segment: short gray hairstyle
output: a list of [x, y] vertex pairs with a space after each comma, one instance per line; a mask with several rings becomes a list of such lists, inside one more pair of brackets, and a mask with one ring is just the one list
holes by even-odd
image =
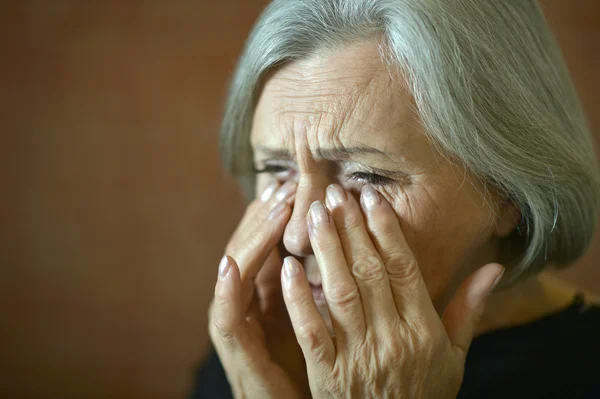
[[250, 34], [232, 81], [222, 125], [221, 148], [225, 167], [242, 182], [248, 192], [253, 192], [252, 155], [249, 138], [255, 106], [267, 71], [287, 62], [305, 58], [323, 49], [336, 49], [357, 41], [378, 40], [386, 62], [391, 62], [405, 76], [430, 140], [483, 182], [512, 201], [523, 214], [522, 224], [505, 241], [504, 253], [508, 280], [513, 281], [524, 275], [535, 274], [550, 264], [557, 267], [569, 265], [585, 252], [596, 228], [600, 181], [592, 142], [583, 112], [560, 51], [535, 0], [275, 0], [265, 9]]

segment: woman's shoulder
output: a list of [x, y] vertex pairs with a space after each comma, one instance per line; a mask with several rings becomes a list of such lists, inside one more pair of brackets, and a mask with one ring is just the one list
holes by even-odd
[[589, 296], [578, 293], [567, 307], [525, 325], [498, 330], [483, 334], [474, 340], [468, 355], [465, 368], [465, 378], [460, 398], [494, 397], [529, 398], [577, 398], [600, 397], [600, 379], [598, 375], [598, 363], [600, 359], [600, 305]]
[[[600, 303], [591, 295], [576, 294], [566, 307], [530, 323], [486, 333], [473, 340], [465, 366], [465, 376], [459, 399], [482, 398], [490, 399], [499, 398], [538, 398], [583, 399], [600, 398], [600, 379], [598, 375], [598, 363], [600, 359]], [[195, 389], [189, 398], [233, 398], [223, 369], [214, 350], [197, 371]]]

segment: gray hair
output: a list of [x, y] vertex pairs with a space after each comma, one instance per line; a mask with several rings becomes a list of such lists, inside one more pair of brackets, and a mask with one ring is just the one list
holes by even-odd
[[508, 280], [514, 281], [525, 274], [535, 274], [548, 265], [559, 267], [569, 265], [584, 253], [595, 231], [600, 191], [598, 170], [592, 142], [580, 104], [561, 54], [537, 3], [531, 0], [274, 0], [264, 11], [250, 34], [232, 81], [222, 126], [221, 143], [225, 167], [251, 192], [255, 181], [252, 172], [252, 152], [249, 139], [254, 110], [266, 73], [281, 64], [306, 57], [324, 49], [335, 49], [353, 42], [380, 39], [385, 58], [399, 69], [406, 78], [428, 135], [433, 143], [462, 164], [489, 187], [506, 196], [517, 206], [523, 216], [522, 224], [505, 241], [504, 253]]

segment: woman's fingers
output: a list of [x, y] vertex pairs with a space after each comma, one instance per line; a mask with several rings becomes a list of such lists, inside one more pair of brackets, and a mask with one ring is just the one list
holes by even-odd
[[[281, 268], [281, 262], [276, 266], [265, 264], [268, 260], [272, 262], [278, 257], [275, 248], [282, 237], [285, 224], [288, 219], [296, 188], [296, 184], [291, 182], [283, 185], [270, 188], [261, 199], [253, 202], [248, 208], [243, 222], [239, 225], [220, 265], [214, 298], [209, 310], [211, 339], [226, 372], [235, 396], [246, 396], [249, 392], [254, 397], [284, 397], [292, 399], [299, 396], [297, 388], [282, 364], [277, 363], [272, 357], [273, 342], [266, 343], [266, 339], [270, 333], [269, 328], [265, 326], [264, 311], [271, 313], [271, 308], [264, 301], [269, 301], [279, 293], [281, 303], [281, 288], [277, 289], [269, 274], [275, 271], [277, 286], [282, 287], [277, 267]], [[299, 358], [302, 359], [300, 352], [294, 342]]]
[[436, 313], [414, 256], [406, 241], [397, 217], [393, 209], [385, 199], [370, 185], [366, 185], [363, 189], [361, 195], [361, 204], [366, 216], [369, 233], [384, 263], [397, 310], [401, 317], [406, 320], [421, 320]]
[[[257, 217], [264, 218], [265, 209], [268, 209], [274, 203], [280, 202], [280, 199], [285, 196], [287, 192], [292, 191], [292, 196], [296, 189], [294, 182], [286, 182], [287, 184], [274, 183], [265, 189], [258, 199], [256, 199], [249, 204], [236, 229], [232, 236], [232, 241], [239, 237], [238, 236], [247, 234], [248, 228], [252, 229], [255, 223]], [[292, 197], [289, 195], [288, 200]]]
[[307, 223], [311, 245], [319, 267], [323, 287], [323, 291], [330, 313], [333, 327], [337, 340], [343, 340], [355, 336], [364, 337], [366, 326], [358, 288], [349, 270], [335, 224], [327, 208], [319, 201], [315, 201], [311, 206], [307, 215]]
[[[229, 244], [226, 250], [226, 254], [234, 258], [239, 266], [241, 279], [244, 288], [251, 283], [276, 245], [281, 239], [286, 222], [289, 218], [291, 209], [288, 202], [296, 192], [296, 182], [287, 182], [273, 193], [266, 202], [260, 201], [255, 201], [252, 221], [245, 222], [236, 233], [234, 238]], [[245, 294], [244, 300], [247, 304], [250, 297]]]
[[226, 359], [237, 358], [240, 362], [243, 358], [252, 360], [253, 356], [259, 359], [268, 360], [268, 354], [265, 347], [256, 343], [264, 341], [261, 329], [252, 328], [257, 321], [256, 317], [259, 312], [258, 304], [254, 303], [255, 309], [245, 309], [249, 306], [244, 305], [241, 287], [241, 281], [239, 268], [234, 259], [228, 256], [224, 256], [219, 265], [219, 274], [215, 288], [215, 293], [210, 315], [211, 325], [209, 329], [211, 337], [221, 358]]
[[[249, 316], [242, 303], [241, 290], [241, 280], [238, 266], [232, 258], [225, 256], [220, 264], [218, 281], [215, 290], [215, 297], [211, 306], [210, 315], [211, 322], [209, 329], [212, 341], [223, 365], [230, 379], [231, 387], [236, 397], [243, 396], [245, 392], [251, 392], [258, 397], [287, 397], [293, 399], [298, 397], [296, 388], [287, 374], [278, 366], [273, 363], [265, 342], [262, 327], [257, 319]], [[244, 381], [239, 380], [243, 377]]]
[[303, 268], [296, 259], [290, 256], [284, 260], [284, 266], [281, 272], [281, 280], [285, 302], [296, 337], [305, 357], [307, 368], [310, 372], [317, 373], [324, 369], [330, 369], [335, 360], [335, 346], [324, 321], [315, 304], [312, 296], [311, 289], [304, 272]]
[[345, 192], [341, 186], [334, 184], [327, 187], [327, 205], [330, 210], [335, 223], [347, 264], [359, 290], [362, 306], [367, 324], [375, 327], [387, 329], [390, 321], [396, 320], [390, 316], [397, 315], [396, 309], [391, 291], [384, 264], [367, 231], [365, 221], [359, 205], [352, 195]]
[[242, 302], [240, 285], [241, 285], [239, 270], [234, 260], [230, 257], [224, 256], [219, 264], [218, 279], [215, 287], [214, 300], [211, 311], [211, 322], [210, 331], [212, 336], [213, 342], [221, 342], [225, 345], [227, 349], [233, 349], [236, 345], [239, 334], [243, 327], [243, 323], [245, 318], [245, 310], [242, 309]]

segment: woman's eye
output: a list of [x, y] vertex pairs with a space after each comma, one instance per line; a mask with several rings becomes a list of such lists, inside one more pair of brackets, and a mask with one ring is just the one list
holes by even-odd
[[[390, 178], [377, 174], [368, 172], [354, 172], [349, 175], [349, 180], [356, 181], [362, 183], [369, 183], [374, 185], [381, 186], [392, 184], [394, 180]], [[267, 164], [261, 169], [254, 168], [254, 173], [258, 175], [259, 174], [268, 174], [277, 177], [281, 177], [282, 174], [286, 173], [290, 173], [290, 167], [285, 165], [275, 164]]]
[[267, 164], [261, 169], [254, 168], [254, 173], [257, 174], [261, 174], [265, 173], [274, 175], [279, 174], [285, 172], [286, 172], [290, 169], [286, 166], [282, 165], [269, 165]]
[[368, 183], [379, 186], [388, 185], [395, 181], [387, 177], [372, 173], [364, 172], [354, 172], [348, 177], [352, 180], [364, 183]]

